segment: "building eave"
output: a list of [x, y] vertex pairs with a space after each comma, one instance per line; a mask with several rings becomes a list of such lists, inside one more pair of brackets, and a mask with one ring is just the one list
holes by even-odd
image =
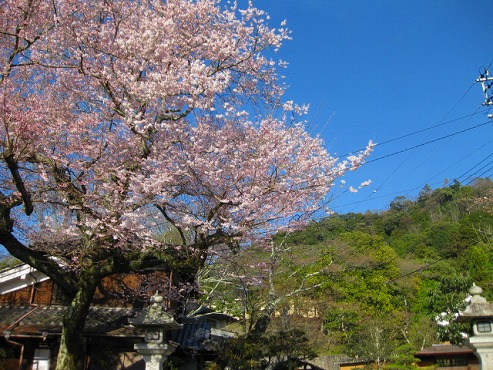
[[0, 295], [5, 294], [19, 290], [32, 285], [49, 279], [46, 275], [38, 271], [34, 268], [26, 264], [20, 265], [0, 272]]

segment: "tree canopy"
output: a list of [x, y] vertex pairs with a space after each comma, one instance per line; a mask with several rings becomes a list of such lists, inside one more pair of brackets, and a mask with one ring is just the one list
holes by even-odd
[[[380, 367], [411, 369], [416, 360], [412, 355], [425, 347], [442, 342], [462, 343], [471, 328], [453, 321], [456, 313], [465, 307], [468, 291], [474, 282], [483, 288], [486, 299], [493, 302], [493, 280], [490, 273], [493, 268], [493, 215], [490, 211], [492, 183], [490, 179], [478, 179], [470, 185], [464, 186], [455, 182], [451, 186], [435, 189], [426, 186], [415, 201], [401, 196], [391, 202], [388, 209], [378, 212], [335, 214], [310, 223], [301, 230], [278, 234], [274, 239], [278, 252], [273, 266], [273, 254], [263, 250], [250, 249], [247, 256], [236, 260], [237, 280], [223, 278], [228, 271], [217, 264], [207, 272], [214, 277], [223, 276], [222, 284], [220, 279], [204, 279], [203, 289], [209, 301], [245, 320], [244, 331], [254, 330], [255, 325], [250, 322], [262, 319], [259, 308], [268, 307], [269, 302], [277, 302], [265, 337], [289, 329], [305, 330], [310, 341], [310, 347], [319, 354], [345, 354], [372, 360]], [[241, 289], [244, 299], [240, 300], [231, 298], [231, 291]], [[265, 268], [254, 271], [250, 268], [255, 264]], [[240, 307], [249, 314], [242, 316]], [[302, 286], [311, 289], [298, 289]], [[253, 274], [256, 279], [248, 278]]]
[[[104, 276], [168, 263], [171, 257], [203, 262], [212, 246], [226, 245], [233, 249], [305, 222], [314, 211], [320, 209], [335, 179], [358, 167], [371, 150], [371, 143], [365, 151], [341, 161], [328, 155], [320, 139], [309, 136], [297, 118], [306, 108], [284, 100], [279, 71], [283, 64], [271, 58], [290, 34], [283, 24], [271, 29], [264, 12], [250, 5], [245, 9], [221, 6], [216, 0], [136, 0], [112, 1], [84, 0], [3, 0], [0, 12], [0, 143], [2, 154], [0, 185], [0, 242], [12, 255], [52, 277], [70, 299], [72, 308], [65, 318], [58, 368], [76, 369], [80, 366], [81, 328], [97, 283]], [[154, 238], [162, 230], [170, 230], [179, 236], [179, 243], [168, 245]]]

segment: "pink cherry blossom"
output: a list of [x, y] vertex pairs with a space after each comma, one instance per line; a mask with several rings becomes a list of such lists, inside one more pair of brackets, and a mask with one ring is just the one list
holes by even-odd
[[[309, 136], [303, 125], [287, 123], [308, 109], [291, 101], [282, 102], [283, 88], [276, 61], [266, 57], [268, 49], [275, 50], [290, 37], [284, 21], [278, 29], [268, 27], [268, 15], [250, 5], [245, 9], [221, 7], [216, 0], [125, 0], [121, 1], [65, 0], [50, 2], [39, 0], [4, 0], [0, 12], [0, 143], [4, 160], [0, 182], [3, 203], [16, 227], [10, 231], [32, 244], [54, 245], [75, 239], [84, 240], [93, 248], [143, 249], [159, 246], [154, 237], [164, 227], [178, 231], [182, 239], [181, 244], [206, 249], [217, 243], [248, 242], [280, 230], [299, 226], [325, 205], [326, 196], [337, 178], [361, 165], [371, 148], [340, 161], [330, 156], [320, 138]], [[63, 255], [65, 251], [54, 248], [51, 252]], [[87, 253], [84, 246], [77, 253]]]
[[[175, 254], [203, 262], [211, 250], [234, 249], [268, 238], [276, 232], [299, 227], [314, 213], [326, 208], [326, 196], [337, 179], [361, 165], [373, 146], [342, 161], [329, 155], [320, 138], [309, 136], [302, 123], [296, 123], [309, 106], [283, 101], [284, 86], [278, 70], [287, 64], [274, 59], [276, 50], [290, 37], [284, 21], [277, 30], [268, 26], [268, 15], [249, 4], [247, 8], [225, 7], [218, 0], [2, 0], [0, 10], [0, 148], [2, 156], [0, 175], [0, 243], [12, 254], [53, 278], [72, 301], [65, 319], [57, 368], [80, 369], [83, 363], [77, 352], [83, 347], [81, 332], [91, 299], [101, 278], [119, 272], [131, 272], [150, 265], [144, 257], [154, 256], [153, 263], [162, 263], [163, 256]], [[163, 242], [163, 233], [176, 236], [171, 243]], [[68, 337], [72, 342], [71, 351], [64, 343]]]

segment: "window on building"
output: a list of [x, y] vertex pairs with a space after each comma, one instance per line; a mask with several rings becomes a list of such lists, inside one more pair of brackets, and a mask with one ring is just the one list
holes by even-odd
[[438, 358], [436, 362], [439, 367], [446, 367], [463, 366], [467, 366], [468, 364], [467, 359], [462, 357], [458, 357], [454, 358]]
[[32, 367], [33, 370], [49, 370], [50, 368], [50, 358], [51, 352], [49, 348], [37, 348], [34, 353], [34, 357]]

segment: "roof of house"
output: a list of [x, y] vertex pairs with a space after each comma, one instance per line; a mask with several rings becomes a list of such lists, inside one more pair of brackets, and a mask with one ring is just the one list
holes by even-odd
[[[61, 334], [63, 314], [67, 308], [66, 306], [12, 306], [0, 305], [0, 336], [19, 337], [38, 337], [57, 336]], [[114, 307], [91, 307], [86, 320], [84, 331], [84, 335], [102, 335], [112, 337], [143, 338], [145, 330], [140, 327], [129, 326], [128, 319], [135, 316], [136, 312], [128, 308]], [[210, 322], [205, 317], [187, 318], [180, 330], [171, 331], [171, 339], [183, 347], [192, 349], [196, 351], [209, 351], [213, 350], [210, 342], [232, 337], [233, 333], [223, 330], [212, 328]]]
[[[62, 322], [63, 316], [68, 307], [61, 305], [32, 305], [20, 306], [0, 304], [0, 337], [4, 336], [13, 338], [59, 336], [62, 330]], [[187, 349], [210, 351], [210, 340], [218, 340], [232, 337], [233, 333], [211, 327], [211, 321], [230, 322], [236, 320], [228, 315], [216, 312], [207, 307], [197, 306], [193, 312], [193, 316], [181, 319], [182, 329], [170, 332], [171, 339]], [[83, 331], [84, 335], [99, 335], [112, 337], [145, 338], [145, 328], [130, 325], [129, 319], [134, 318], [141, 312], [127, 307], [116, 307], [92, 305], [89, 310]], [[0, 294], [6, 294], [49, 279], [46, 275], [40, 273], [26, 264], [17, 266], [0, 271]]]
[[211, 327], [210, 323], [205, 320], [197, 320], [184, 323], [181, 330], [179, 330], [172, 332], [172, 340], [187, 348], [191, 348], [196, 350], [200, 349], [204, 347], [204, 342], [210, 339], [211, 335]]
[[416, 357], [429, 357], [445, 355], [465, 355], [472, 354], [475, 352], [470, 348], [465, 346], [461, 346], [448, 344], [437, 344], [426, 348], [420, 351], [415, 354]]
[[[324, 355], [317, 357], [313, 359], [303, 361], [308, 365], [310, 365], [313, 370], [323, 369], [328, 370], [339, 370], [343, 366], [347, 366], [348, 364], [357, 366], [361, 364], [361, 362], [355, 362], [357, 360], [348, 356], [344, 354], [340, 354], [336, 355]], [[367, 364], [366, 360], [363, 364]]]
[[23, 264], [1, 270], [0, 271], [0, 294], [5, 294], [25, 287], [30, 286], [36, 283], [49, 279], [47, 276], [26, 264]]
[[[8, 331], [10, 336], [28, 336], [59, 335], [61, 332], [63, 315], [67, 307], [63, 306], [10, 306], [0, 305], [0, 333], [4, 334]], [[84, 329], [84, 334], [103, 334], [110, 335], [111, 331], [118, 329], [128, 324], [128, 317], [134, 315], [133, 311], [127, 308], [111, 307], [91, 307], [87, 317]]]

